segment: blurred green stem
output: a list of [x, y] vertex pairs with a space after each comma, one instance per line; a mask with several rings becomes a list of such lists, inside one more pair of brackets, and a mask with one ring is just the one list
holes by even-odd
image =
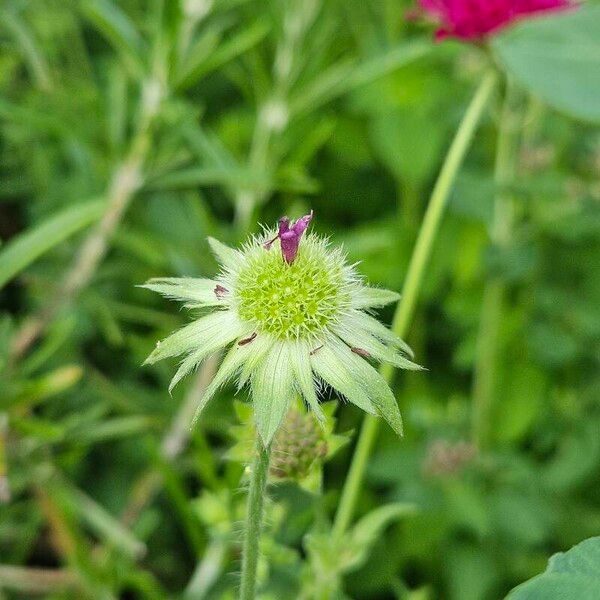
[[164, 92], [159, 79], [150, 78], [144, 85], [141, 91], [138, 126], [130, 144], [128, 153], [121, 163], [116, 166], [107, 193], [106, 210], [97, 225], [90, 233], [84, 241], [52, 298], [48, 300], [39, 314], [28, 320], [16, 334], [11, 347], [11, 363], [20, 359], [43, 334], [58, 313], [75, 299], [81, 290], [87, 286], [107, 251], [111, 237], [118, 226], [134, 195], [143, 182], [142, 169], [152, 142], [152, 126], [159, 112], [162, 97]]
[[[474, 369], [473, 398], [473, 440], [478, 448], [483, 449], [489, 446], [491, 434], [491, 421], [495, 392], [497, 373], [497, 362], [504, 300], [506, 289], [505, 281], [501, 277], [492, 276], [485, 285], [479, 326]], [[520, 127], [520, 120], [516, 105], [520, 100], [520, 96], [513, 83], [508, 80], [499, 123], [494, 177], [496, 190], [493, 218], [489, 234], [491, 243], [501, 249], [506, 249], [511, 243], [514, 215], [514, 205], [512, 196], [508, 188], [514, 179]]]
[[250, 475], [250, 485], [248, 498], [242, 559], [242, 569], [240, 595], [240, 600], [254, 600], [255, 596], [257, 567], [259, 554], [259, 545], [262, 523], [264, 502], [271, 450], [270, 446], [265, 447], [257, 433], [254, 461]]
[[8, 413], [2, 411], [0, 414], [0, 504], [8, 503], [11, 498], [10, 488], [7, 471], [6, 452], [8, 433]]
[[[309, 31], [318, 11], [319, 3], [306, 1], [292, 4], [285, 18], [282, 35], [278, 42], [272, 68], [273, 84], [264, 101], [259, 105], [248, 162], [252, 171], [262, 174], [267, 173], [272, 177], [278, 165], [278, 158], [272, 146], [274, 141], [283, 134], [288, 126], [290, 117], [289, 96], [290, 89], [298, 73], [298, 61], [303, 57], [301, 46], [304, 37]], [[245, 233], [249, 228], [254, 210], [267, 199], [272, 190], [272, 183], [258, 190], [238, 190], [235, 199], [235, 221], [238, 231]]]
[[[472, 141], [476, 129], [493, 94], [498, 78], [495, 72], [490, 71], [483, 78], [462, 120], [447, 154], [431, 196], [410, 262], [402, 293], [402, 297], [397, 307], [392, 326], [393, 331], [401, 337], [406, 335], [422, 285], [427, 264], [430, 257], [447, 201], [457, 175]], [[352, 521], [368, 460], [375, 443], [380, 422], [377, 418], [367, 415], [363, 423], [346, 480], [343, 489], [334, 524], [334, 535], [338, 537], [342, 535]], [[394, 369], [389, 364], [381, 367], [381, 373], [389, 383], [393, 379]]]

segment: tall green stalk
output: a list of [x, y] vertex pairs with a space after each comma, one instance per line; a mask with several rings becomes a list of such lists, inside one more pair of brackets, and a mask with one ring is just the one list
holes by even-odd
[[259, 545], [262, 523], [266, 487], [270, 458], [270, 446], [265, 448], [257, 432], [256, 446], [251, 474], [249, 493], [248, 497], [242, 560], [242, 569], [240, 595], [240, 600], [255, 600], [256, 576], [259, 553]]
[[[500, 334], [506, 286], [504, 280], [498, 277], [491, 277], [487, 283], [484, 290], [477, 343], [474, 373], [472, 418], [473, 440], [478, 448], [484, 449], [489, 445], [491, 434], [491, 423], [497, 375], [497, 360], [500, 343]], [[490, 229], [490, 242], [501, 248], [506, 248], [511, 242], [514, 217], [514, 204], [512, 196], [508, 188], [514, 179], [516, 162], [515, 157], [519, 138], [520, 122], [515, 105], [520, 101], [520, 95], [513, 84], [509, 79], [507, 86], [498, 128], [498, 134], [494, 178], [497, 191], [495, 198], [493, 219]]]
[[[397, 307], [392, 326], [393, 331], [401, 337], [406, 335], [421, 289], [425, 271], [448, 199], [457, 175], [472, 141], [476, 129], [479, 124], [497, 83], [497, 76], [495, 72], [489, 72], [483, 78], [462, 120], [447, 154], [439, 176], [432, 193], [410, 262], [402, 293], [402, 297]], [[352, 520], [368, 460], [375, 443], [379, 425], [379, 419], [368, 415], [364, 420], [343, 490], [334, 524], [334, 536], [341, 536]], [[386, 365], [381, 368], [381, 373], [388, 382], [392, 380], [394, 372], [393, 367]]]

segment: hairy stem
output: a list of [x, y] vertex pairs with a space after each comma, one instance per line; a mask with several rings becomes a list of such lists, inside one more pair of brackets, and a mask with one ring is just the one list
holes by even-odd
[[250, 479], [250, 485], [248, 498], [242, 559], [242, 569], [240, 595], [240, 600], [255, 600], [256, 576], [259, 553], [259, 545], [262, 523], [264, 501], [269, 465], [271, 448], [264, 446], [257, 432], [255, 454]]
[[[449, 195], [479, 123], [496, 86], [497, 76], [493, 71], [484, 76], [462, 120], [447, 154], [432, 193], [409, 265], [402, 292], [402, 296], [395, 313], [392, 326], [393, 331], [401, 337], [406, 335], [421, 289], [426, 267], [429, 260]], [[375, 443], [380, 420], [367, 414], [364, 420], [345, 483], [343, 489], [334, 524], [334, 535], [341, 536], [346, 530], [353, 518], [367, 463]], [[389, 365], [384, 365], [380, 371], [389, 383], [393, 379], [394, 369]]]
[[[491, 419], [495, 392], [497, 369], [497, 359], [500, 342], [500, 334], [506, 286], [504, 280], [494, 275], [488, 281], [484, 289], [476, 351], [473, 390], [473, 440], [478, 448], [483, 449], [489, 444], [491, 433]], [[514, 178], [520, 120], [515, 105], [521, 100], [513, 84], [509, 80], [506, 91], [499, 123], [494, 178], [497, 191], [494, 204], [494, 213], [489, 235], [491, 243], [501, 248], [506, 248], [511, 242], [514, 217], [513, 198], [507, 189]]]

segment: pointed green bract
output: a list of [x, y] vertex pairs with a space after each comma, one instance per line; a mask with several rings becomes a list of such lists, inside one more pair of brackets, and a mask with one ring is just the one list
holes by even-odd
[[298, 342], [290, 348], [290, 357], [293, 370], [299, 390], [321, 425], [325, 422], [325, 416], [316, 396], [315, 385], [310, 360], [309, 348], [304, 342]]
[[217, 351], [222, 349], [239, 336], [239, 329], [235, 326], [228, 330], [223, 329], [220, 333], [209, 340], [202, 346], [188, 355], [181, 363], [169, 386], [170, 393], [180, 380], [194, 370], [207, 357]]
[[208, 403], [219, 389], [229, 381], [234, 378], [253, 350], [247, 346], [240, 346], [236, 344], [229, 350], [215, 376], [206, 389], [195, 412], [192, 422], [192, 426], [196, 423], [202, 412]]
[[384, 378], [367, 362], [357, 355], [348, 349], [344, 349], [340, 346], [335, 350], [345, 355], [344, 357], [351, 371], [367, 392], [370, 400], [377, 410], [378, 415], [384, 418], [396, 433], [401, 436], [403, 435], [403, 426], [402, 419], [398, 405], [394, 395]]
[[214, 238], [210, 237], [209, 236], [208, 241], [212, 251], [219, 262], [228, 269], [234, 271], [239, 267], [242, 256], [240, 252], [229, 247]]
[[367, 412], [374, 415], [378, 414], [377, 410], [371, 402], [363, 387], [356, 380], [344, 359], [345, 355], [340, 353], [337, 345], [333, 337], [320, 348], [314, 352], [310, 359], [311, 365], [313, 369], [325, 382], [358, 407]]
[[244, 364], [239, 377], [238, 384], [238, 389], [241, 389], [250, 379], [253, 373], [259, 366], [273, 346], [275, 342], [270, 336], [266, 335], [258, 336], [258, 337], [249, 344], [252, 350]]
[[352, 300], [352, 304], [353, 308], [361, 309], [370, 308], [379, 308], [391, 303], [397, 302], [401, 296], [396, 292], [385, 289], [370, 287], [365, 286], [358, 292]]
[[151, 364], [162, 359], [175, 356], [201, 348], [209, 348], [213, 351], [228, 344], [236, 337], [241, 336], [244, 332], [244, 326], [231, 311], [216, 311], [182, 328], [160, 342], [149, 356], [145, 362]]
[[139, 286], [140, 287], [154, 291], [170, 299], [187, 302], [189, 306], [218, 306], [224, 304], [224, 300], [218, 297], [215, 290], [219, 282], [210, 279], [192, 278], [156, 278], [150, 280], [144, 284]]
[[365, 313], [357, 310], [353, 310], [345, 317], [345, 324], [351, 328], [359, 328], [368, 332], [388, 345], [399, 349], [412, 358], [413, 353], [410, 347], [398, 336], [392, 331], [383, 325], [377, 320]]
[[370, 333], [358, 327], [352, 327], [350, 322], [343, 322], [333, 330], [336, 335], [337, 335], [352, 348], [356, 348], [360, 350], [365, 351], [375, 360], [381, 362], [388, 362], [399, 368], [411, 370], [421, 370], [422, 368], [402, 355], [394, 348], [390, 348]]
[[263, 363], [258, 367], [257, 372], [253, 375], [251, 384], [254, 406], [255, 419], [258, 431], [265, 447], [270, 444], [294, 396], [293, 381], [293, 374], [287, 345], [282, 342], [277, 342], [270, 351]]

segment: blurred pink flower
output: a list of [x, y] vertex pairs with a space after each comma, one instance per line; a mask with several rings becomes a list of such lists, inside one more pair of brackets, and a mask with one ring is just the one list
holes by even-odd
[[479, 40], [516, 21], [531, 15], [572, 8], [577, 5], [571, 0], [419, 0], [420, 12], [426, 14], [440, 24], [440, 28], [436, 31], [436, 40], [453, 37], [463, 40], [474, 41]]

